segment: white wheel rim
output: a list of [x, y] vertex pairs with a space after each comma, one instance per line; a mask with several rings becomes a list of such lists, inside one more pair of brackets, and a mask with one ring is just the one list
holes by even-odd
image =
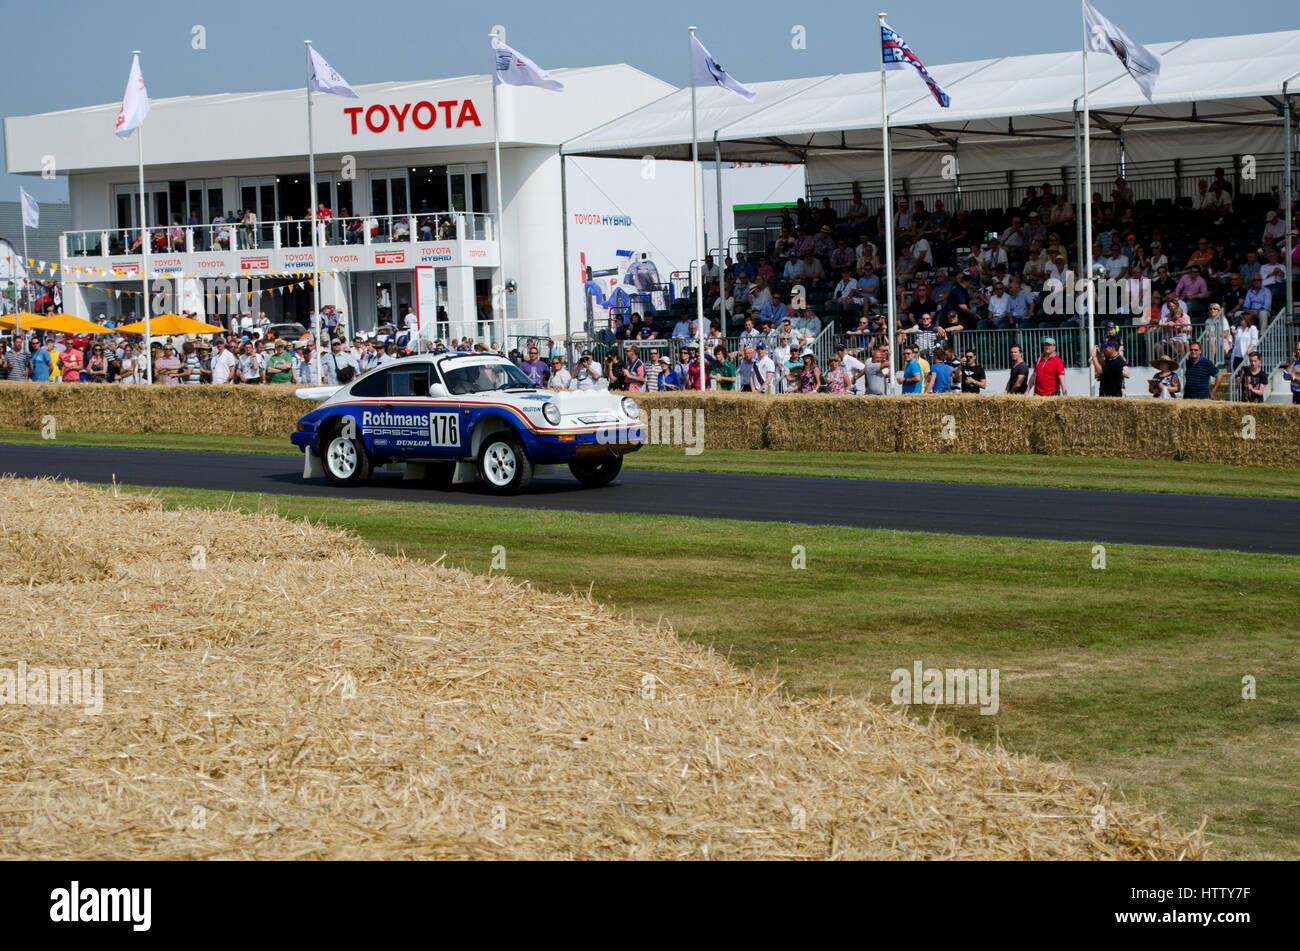
[[336, 437], [331, 443], [327, 452], [327, 459], [331, 471], [336, 477], [344, 479], [351, 477], [355, 473], [358, 462], [358, 457], [356, 448], [352, 441], [341, 437]]
[[517, 467], [517, 460], [513, 449], [507, 444], [503, 442], [494, 442], [486, 451], [484, 461], [484, 472], [489, 481], [496, 486], [506, 486], [514, 479]]

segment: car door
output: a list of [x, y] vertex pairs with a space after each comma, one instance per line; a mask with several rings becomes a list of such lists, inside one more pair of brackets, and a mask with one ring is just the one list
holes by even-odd
[[351, 395], [365, 405], [361, 414], [362, 427], [376, 455], [400, 459], [456, 458], [462, 455], [464, 421], [457, 405], [428, 397], [430, 384], [438, 379], [436, 369], [427, 361], [400, 361], [368, 375], [353, 386]]

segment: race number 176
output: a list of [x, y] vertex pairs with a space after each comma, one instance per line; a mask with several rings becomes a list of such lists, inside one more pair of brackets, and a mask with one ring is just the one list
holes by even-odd
[[431, 445], [441, 447], [460, 447], [458, 418], [456, 414], [429, 414], [429, 434]]

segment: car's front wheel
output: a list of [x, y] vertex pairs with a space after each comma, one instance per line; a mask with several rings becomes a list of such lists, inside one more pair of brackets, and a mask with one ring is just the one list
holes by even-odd
[[372, 461], [359, 434], [348, 437], [342, 427], [334, 427], [322, 442], [322, 455], [323, 467], [327, 478], [332, 484], [342, 487], [353, 487], [368, 481], [372, 470]]
[[524, 447], [516, 435], [502, 432], [489, 436], [482, 445], [477, 464], [479, 477], [486, 488], [492, 493], [504, 495], [517, 494], [525, 490], [532, 481], [533, 467], [525, 452]]
[[569, 463], [570, 471], [584, 486], [597, 487], [606, 485], [613, 481], [619, 474], [623, 465], [623, 456], [617, 455], [606, 458], [578, 460]]

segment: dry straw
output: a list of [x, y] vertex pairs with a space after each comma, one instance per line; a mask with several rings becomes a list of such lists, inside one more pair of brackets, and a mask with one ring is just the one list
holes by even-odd
[[0, 857], [33, 859], [236, 858], [1200, 858], [1201, 835], [1186, 836], [1160, 817], [1114, 799], [1061, 766], [980, 747], [862, 699], [786, 700], [775, 683], [739, 670], [713, 653], [621, 616], [583, 597], [544, 594], [523, 585], [375, 553], [345, 532], [262, 514], [166, 509], [154, 499], [62, 483], [0, 480], [0, 620], [6, 633], [0, 664], [104, 670], [105, 712], [91, 717], [66, 707], [0, 706]]

